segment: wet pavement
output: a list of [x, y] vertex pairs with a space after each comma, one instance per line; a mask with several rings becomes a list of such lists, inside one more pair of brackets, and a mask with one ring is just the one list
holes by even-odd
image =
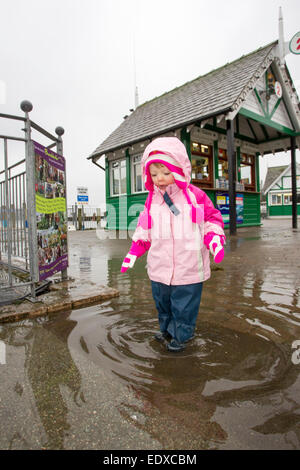
[[157, 328], [157, 316], [145, 267], [145, 258], [138, 260], [133, 270], [126, 274], [120, 274], [120, 266], [131, 240], [99, 240], [95, 231], [69, 232], [70, 269], [69, 274], [84, 285], [99, 284], [119, 290], [119, 296], [85, 308], [60, 312], [0, 325], [0, 449], [234, 449], [300, 449], [300, 230], [291, 230], [291, 220], [264, 220], [263, 226], [239, 229], [236, 236], [228, 236], [225, 259], [222, 264], [213, 266], [211, 279], [205, 283], [195, 337], [181, 354], [173, 354], [152, 338]]

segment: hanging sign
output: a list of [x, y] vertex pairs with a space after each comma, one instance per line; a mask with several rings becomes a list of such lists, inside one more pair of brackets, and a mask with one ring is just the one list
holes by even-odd
[[64, 157], [48, 149], [37, 142], [33, 142], [35, 157], [35, 192], [37, 232], [39, 280], [41, 281], [68, 267], [67, 230], [66, 184], [65, 169], [65, 161]]
[[78, 204], [83, 205], [88, 204], [88, 188], [86, 187], [77, 187], [77, 200]]
[[295, 54], [300, 54], [300, 31], [294, 35], [289, 44], [289, 48], [292, 53]]

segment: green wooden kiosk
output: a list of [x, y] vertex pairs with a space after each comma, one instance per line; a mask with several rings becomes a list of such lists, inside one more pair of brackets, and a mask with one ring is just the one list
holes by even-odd
[[291, 161], [295, 162], [295, 152], [300, 143], [300, 121], [299, 100], [291, 77], [282, 54], [279, 41], [275, 41], [224, 66], [212, 71], [139, 106], [123, 119], [122, 124], [87, 157], [99, 167], [99, 159], [105, 157], [106, 184], [106, 200], [108, 211], [108, 228], [120, 230], [134, 229], [138, 216], [147, 196], [143, 186], [140, 169], [140, 162], [144, 149], [150, 141], [159, 136], [177, 136], [185, 145], [192, 164], [192, 183], [204, 190], [222, 213], [226, 227], [234, 234], [239, 227], [261, 224], [260, 203], [259, 155], [291, 150]]

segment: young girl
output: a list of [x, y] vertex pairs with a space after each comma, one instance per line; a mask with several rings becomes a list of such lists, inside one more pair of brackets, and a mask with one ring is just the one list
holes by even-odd
[[162, 342], [168, 339], [167, 350], [174, 352], [180, 351], [185, 347], [185, 343], [193, 337], [202, 294], [202, 283], [210, 277], [209, 249], [214, 256], [215, 263], [222, 261], [224, 254], [223, 246], [225, 241], [224, 226], [221, 214], [202, 190], [190, 184], [191, 174], [191, 164], [183, 143], [175, 137], [162, 137], [154, 140], [145, 149], [141, 163], [145, 188], [149, 191], [144, 210], [139, 217], [137, 227], [132, 238], [132, 245], [122, 264], [121, 273], [134, 266], [136, 259], [148, 251], [147, 262], [147, 270], [152, 286], [152, 292], [158, 313], [160, 332], [155, 334], [155, 339]]

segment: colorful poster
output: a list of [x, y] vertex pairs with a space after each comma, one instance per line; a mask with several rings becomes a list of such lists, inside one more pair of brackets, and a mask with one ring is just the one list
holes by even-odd
[[240, 194], [236, 194], [236, 213], [237, 221], [236, 219], [237, 224], [242, 224], [243, 222], [244, 203], [244, 199], [243, 198], [244, 196], [241, 192]]
[[[226, 192], [218, 192], [216, 195], [216, 205], [217, 209], [221, 212], [224, 224], [224, 225], [229, 224], [229, 194]], [[237, 224], [242, 224], [243, 222], [243, 215], [244, 205], [243, 194], [241, 193], [237, 193], [236, 196], [236, 215], [237, 219], [236, 220]]]
[[35, 155], [35, 189], [37, 232], [39, 280], [43, 280], [67, 268], [68, 264], [67, 233], [66, 181], [65, 172], [65, 161], [64, 157], [50, 150], [38, 143], [33, 142]]

